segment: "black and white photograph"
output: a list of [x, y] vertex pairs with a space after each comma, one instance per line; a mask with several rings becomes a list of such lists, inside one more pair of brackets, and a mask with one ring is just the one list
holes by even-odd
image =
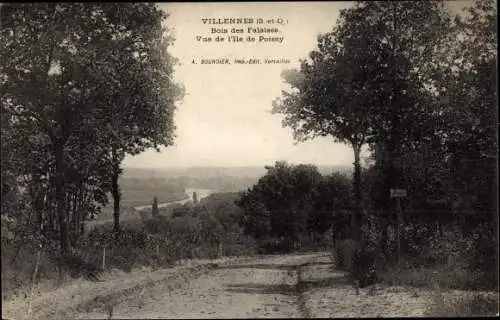
[[63, 319], [187, 319], [459, 317], [499, 316], [497, 0], [428, 1], [98, 2], [0, 2], [1, 203], [1, 262], [2, 320]]

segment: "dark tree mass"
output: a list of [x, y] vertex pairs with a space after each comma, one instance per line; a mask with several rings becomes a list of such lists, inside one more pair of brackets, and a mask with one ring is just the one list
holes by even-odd
[[[287, 70], [281, 75], [291, 88], [273, 103], [273, 113], [284, 115], [283, 126], [291, 127], [297, 142], [328, 135], [332, 140], [349, 144], [354, 152], [353, 200], [354, 206], [350, 212], [348, 237], [361, 244], [361, 251], [368, 249], [375, 238], [376, 257], [401, 257], [401, 242], [393, 255], [389, 246], [388, 232], [391, 225], [398, 235], [407, 227], [434, 230], [442, 237], [444, 227], [458, 228], [466, 239], [484, 239], [474, 241], [484, 269], [493, 270], [496, 264], [494, 251], [498, 244], [497, 225], [497, 136], [496, 9], [493, 1], [478, 1], [466, 10], [464, 17], [451, 18], [441, 1], [389, 1], [358, 2], [351, 8], [341, 11], [338, 23], [331, 32], [319, 36], [317, 46], [302, 63], [299, 70]], [[360, 162], [360, 151], [365, 145], [371, 150], [372, 165], [363, 172]], [[403, 200], [390, 197], [390, 189], [405, 189], [409, 195]], [[378, 230], [365, 224], [376, 218]], [[475, 254], [470, 262], [480, 258]]]
[[2, 216], [15, 217], [18, 222], [32, 224], [32, 231], [50, 239], [58, 236], [62, 256], [66, 256], [82, 234], [85, 217], [107, 202], [106, 193], [111, 192], [114, 202], [115, 230], [119, 231], [120, 201], [119, 176], [121, 172], [120, 166], [125, 154], [137, 154], [147, 148], [172, 145], [174, 128], [173, 122], [174, 104], [182, 95], [182, 89], [170, 79], [175, 61], [166, 51], [172, 40], [162, 25], [167, 16], [153, 4], [141, 3], [117, 4], [97, 4], [51, 3], [47, 4], [5, 4], [1, 6], [0, 61], [0, 100], [2, 107], [2, 199], [11, 199], [2, 203]]

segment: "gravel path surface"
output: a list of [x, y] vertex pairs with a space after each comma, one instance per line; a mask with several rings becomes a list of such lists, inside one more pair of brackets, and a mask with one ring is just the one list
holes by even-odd
[[351, 317], [355, 318], [362, 317], [416, 317], [423, 316], [431, 296], [431, 291], [411, 290], [400, 287], [383, 287], [376, 285], [360, 289], [358, 295], [352, 284], [348, 282], [345, 272], [335, 271], [325, 258], [324, 263], [303, 267], [304, 297], [311, 317], [320, 318], [327, 317], [338, 318]]
[[[261, 317], [300, 318], [304, 317], [298, 307], [297, 283], [297, 273], [295, 269], [303, 263], [313, 260], [325, 254], [316, 254], [270, 256], [262, 258], [258, 258], [236, 264], [226, 264], [222, 263], [198, 277], [175, 282], [158, 282], [155, 286], [148, 288], [121, 300], [113, 307], [113, 318], [127, 319], [154, 318], [250, 318]], [[102, 319], [107, 318], [110, 310], [102, 307], [87, 313], [81, 313], [77, 316], [81, 319], [85, 318]]]

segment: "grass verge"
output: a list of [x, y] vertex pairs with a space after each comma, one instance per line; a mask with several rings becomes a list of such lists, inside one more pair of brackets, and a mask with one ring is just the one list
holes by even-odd
[[465, 293], [463, 292], [458, 292], [446, 293], [436, 292], [432, 300], [425, 313], [425, 316], [440, 317], [463, 317], [492, 316], [499, 315], [499, 297], [498, 293], [478, 292], [469, 292]]
[[466, 270], [465, 266], [448, 266], [438, 265], [430, 267], [410, 267], [398, 268], [392, 267], [388, 270], [380, 275], [380, 280], [382, 284], [393, 286], [402, 286], [411, 290], [418, 288], [432, 290], [427, 308], [424, 316], [441, 317], [493, 316], [499, 313], [499, 296], [498, 291], [490, 290], [489, 291], [479, 290], [476, 286], [477, 280], [477, 276]]

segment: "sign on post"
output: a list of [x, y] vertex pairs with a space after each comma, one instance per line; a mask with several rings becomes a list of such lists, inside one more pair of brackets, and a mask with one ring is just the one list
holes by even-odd
[[407, 190], [405, 189], [390, 189], [390, 197], [392, 198], [396, 198], [397, 220], [396, 226], [397, 252], [397, 259], [398, 265], [400, 262], [401, 251], [400, 238], [400, 229], [402, 226], [402, 211], [400, 202], [400, 198], [407, 197]]
[[407, 190], [405, 189], [390, 189], [390, 196], [391, 198], [395, 198], [406, 197], [407, 195]]

